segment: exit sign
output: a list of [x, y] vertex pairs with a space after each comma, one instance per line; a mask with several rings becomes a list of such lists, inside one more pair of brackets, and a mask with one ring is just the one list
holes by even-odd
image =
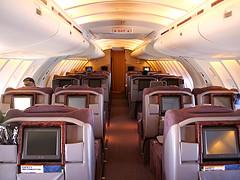
[[113, 27], [112, 30], [113, 33], [133, 33], [133, 28], [131, 27]]

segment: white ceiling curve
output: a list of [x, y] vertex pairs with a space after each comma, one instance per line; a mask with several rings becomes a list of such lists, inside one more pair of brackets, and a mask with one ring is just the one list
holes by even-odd
[[[112, 47], [121, 47], [132, 50], [138, 45], [144, 41], [148, 34], [155, 32], [157, 32], [185, 15], [205, 2], [207, 0], [120, 0], [54, 0], [79, 26], [92, 33], [99, 46], [103, 49]], [[122, 30], [114, 33], [113, 28], [118, 28]]]

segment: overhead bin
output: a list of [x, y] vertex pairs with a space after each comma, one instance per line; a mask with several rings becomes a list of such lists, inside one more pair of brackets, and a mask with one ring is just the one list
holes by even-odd
[[5, 1], [0, 1], [0, 19], [1, 23], [0, 32], [0, 57], [25, 56], [29, 56], [38, 57], [45, 56], [45, 57], [75, 54], [78, 54], [83, 52], [89, 47], [89, 43], [83, 36], [79, 30], [59, 12], [53, 9], [49, 9], [44, 3], [40, 1], [26, 0], [9, 0]]
[[240, 0], [236, 0], [234, 1], [219, 1], [218, 0], [219, 4], [209, 4], [208, 8], [200, 10], [195, 14], [191, 16], [187, 17], [181, 21], [171, 26], [154, 42], [153, 47], [156, 51], [170, 55], [175, 56], [204, 57], [220, 58], [239, 57], [240, 53], [240, 38], [239, 29], [240, 23], [239, 19], [240, 15]]
[[105, 56], [104, 52], [97, 46], [92, 45], [95, 43], [90, 43], [90, 44], [89, 48], [84, 52], [82, 53], [77, 57], [84, 57], [82, 58], [88, 57], [86, 58], [93, 59], [100, 58], [104, 56]]
[[153, 42], [149, 42], [151, 43], [146, 43], [143, 45], [135, 49], [131, 54], [131, 56], [141, 59], [156, 59], [160, 58], [167, 57], [166, 55], [161, 53], [157, 51], [153, 48]]

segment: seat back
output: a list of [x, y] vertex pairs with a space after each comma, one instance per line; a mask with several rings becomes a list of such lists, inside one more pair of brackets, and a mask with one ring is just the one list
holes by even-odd
[[73, 75], [61, 76], [55, 75], [52, 81], [52, 87], [54, 91], [57, 87], [66, 87], [70, 85], [81, 85], [81, 80], [82, 76], [77, 74]]
[[168, 77], [163, 77], [158, 80], [163, 81], [167, 83], [167, 86], [177, 86], [183, 88], [184, 88], [184, 79], [182, 77], [178, 76], [166, 76]]
[[167, 86], [167, 82], [165, 81], [151, 81], [150, 84], [150, 88], [159, 87], [163, 86]]
[[[164, 161], [163, 167], [166, 180], [199, 180], [199, 171], [202, 171], [208, 167], [212, 167], [213, 170], [215, 166], [222, 164], [226, 167], [231, 167], [233, 163], [239, 165], [239, 157], [233, 156], [230, 163], [223, 155], [225, 153], [223, 149], [231, 147], [238, 143], [239, 133], [233, 133], [234, 129], [239, 129], [240, 121], [240, 111], [233, 111], [225, 107], [217, 106], [197, 106], [195, 107], [168, 111], [165, 116], [163, 142], [164, 153], [163, 157]], [[206, 153], [208, 156], [208, 160], [206, 160]], [[225, 136], [230, 133], [232, 136]], [[206, 134], [206, 129], [210, 130]], [[235, 150], [238, 151], [238, 146]], [[229, 131], [229, 127], [231, 131]]]
[[172, 87], [163, 86], [161, 87], [147, 88], [144, 90], [143, 97], [143, 102], [142, 106], [143, 112], [143, 135], [144, 139], [147, 138], [151, 138], [163, 133], [163, 115], [164, 117], [166, 111], [172, 109], [178, 109], [186, 107], [191, 107], [195, 105], [194, 97], [192, 94], [190, 89], [186, 88]]
[[210, 87], [199, 88], [195, 88], [192, 92], [195, 96], [196, 101], [197, 105], [202, 105], [206, 104], [211, 105], [215, 105], [224, 106], [234, 110], [234, 108], [235, 110], [234, 99], [238, 92], [236, 91], [238, 90], [228, 89], [223, 87], [217, 86], [208, 86]]
[[[14, 179], [21, 179], [25, 180], [34, 178], [35, 179], [51, 180], [59, 178], [62, 180], [74, 179], [74, 177], [80, 177], [83, 179], [87, 179], [94, 180], [95, 166], [94, 137], [91, 125], [94, 122], [92, 110], [88, 109], [81, 109], [79, 110], [71, 107], [51, 105], [34, 106], [29, 108], [24, 111], [16, 110], [11, 110], [7, 113], [4, 125], [9, 127], [18, 128], [17, 134], [19, 138], [18, 144], [6, 145], [0, 145], [0, 151], [7, 151], [6, 155], [15, 156], [11, 158], [17, 159], [12, 163], [15, 169], [10, 169], [4, 172], [0, 171], [0, 179], [4, 179], [8, 176], [14, 177]], [[50, 152], [51, 146], [56, 146], [56, 152], [60, 152], [60, 159], [53, 159], [49, 162], [49, 157], [46, 156], [47, 154], [39, 156], [29, 156], [28, 151], [31, 146], [31, 141], [28, 140], [34, 137], [36, 138], [34, 141], [35, 145], [40, 147], [31, 150], [32, 154], [38, 154], [37, 149], [42, 149], [46, 152]], [[29, 173], [32, 171], [23, 167], [26, 165], [36, 165], [36, 163], [39, 165], [49, 165], [44, 167], [44, 172], [40, 173]], [[44, 146], [36, 142], [39, 142], [43, 143], [41, 137], [49, 136], [54, 142]], [[54, 131], [50, 134], [48, 129], [53, 130], [57, 129], [57, 131], [60, 135], [56, 134], [56, 137], [51, 135]], [[5, 166], [9, 164], [8, 162], [4, 162], [0, 165]], [[16, 149], [20, 150], [17, 153]], [[9, 147], [11, 151], [8, 151]], [[46, 173], [50, 171], [51, 173]]]
[[103, 89], [101, 88], [95, 88], [76, 86], [70, 86], [66, 88], [57, 88], [54, 93], [52, 97], [52, 104], [62, 104], [80, 109], [81, 108], [88, 108], [92, 110], [94, 115], [94, 122], [93, 126], [94, 134], [95, 138], [103, 138], [104, 134], [104, 123], [105, 125], [104, 118], [104, 108]]
[[[53, 92], [52, 88], [48, 88], [32, 87], [23, 87], [21, 88], [16, 88], [18, 89], [11, 88], [7, 88], [2, 96], [1, 101], [1, 107], [3, 108], [3, 112], [6, 112], [7, 109], [5, 109], [4, 105], [6, 105], [10, 108], [21, 108], [25, 109], [25, 107], [34, 106], [32, 105], [39, 104], [50, 104], [51, 102], [51, 96]], [[24, 104], [25, 102], [25, 106]]]
[[108, 76], [105, 74], [90, 74], [85, 77], [84, 77], [82, 81], [82, 85], [88, 86], [94, 88], [98, 87], [99, 88], [103, 88], [104, 90], [104, 102], [109, 102], [109, 97], [110, 87], [109, 80], [109, 76]]
[[156, 78], [152, 76], [134, 76], [131, 78], [130, 93], [130, 100], [131, 104], [133, 102], [142, 102], [142, 97], [144, 88], [146, 88], [150, 87], [150, 82], [153, 81], [157, 81], [157, 78]]

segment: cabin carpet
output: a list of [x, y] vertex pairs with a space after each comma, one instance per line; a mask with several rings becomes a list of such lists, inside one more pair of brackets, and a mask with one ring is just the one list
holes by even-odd
[[138, 141], [137, 125], [137, 121], [129, 118], [129, 111], [126, 97], [122, 94], [113, 94], [112, 97], [110, 126], [107, 129], [106, 133], [107, 145], [107, 149], [105, 152], [105, 157], [106, 161], [105, 168], [105, 176], [107, 180], [154, 180], [153, 174], [150, 172], [149, 165], [144, 165], [143, 159], [140, 153]]

